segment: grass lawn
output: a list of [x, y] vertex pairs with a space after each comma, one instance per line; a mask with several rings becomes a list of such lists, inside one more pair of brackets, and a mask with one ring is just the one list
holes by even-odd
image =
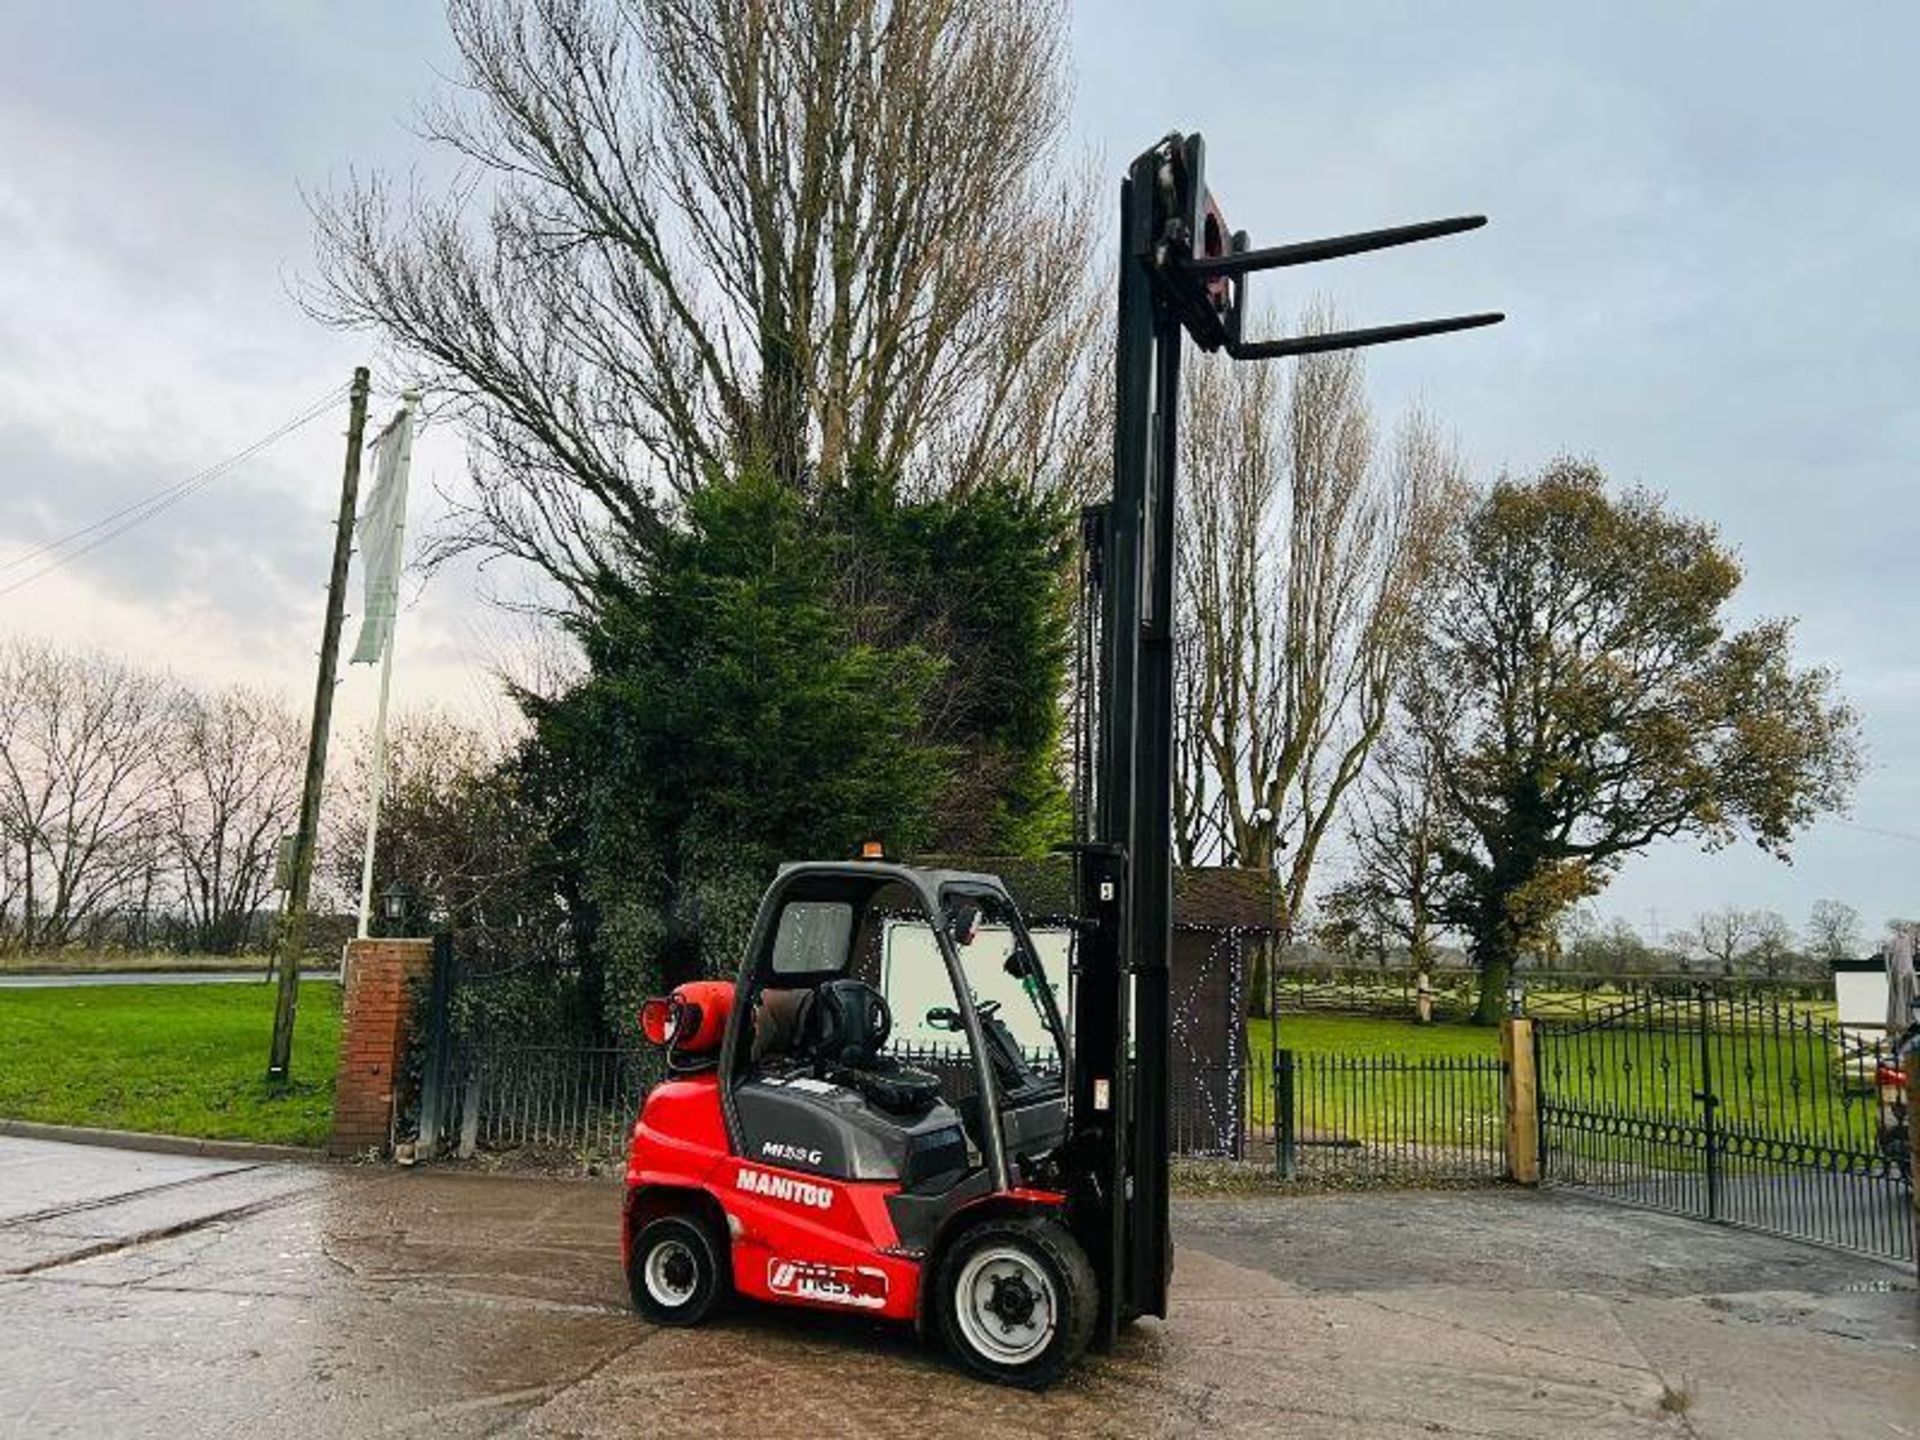
[[[1295, 1015], [1283, 1013], [1280, 1022], [1280, 1043], [1300, 1053], [1404, 1056], [1418, 1059], [1497, 1057], [1499, 1052], [1498, 1028], [1447, 1023], [1422, 1026], [1411, 1021], [1365, 1016], [1309, 1014]], [[1272, 1050], [1272, 1022], [1260, 1019], [1248, 1020], [1248, 1048], [1259, 1055]]]
[[320, 1145], [329, 1131], [339, 1046], [340, 992], [336, 983], [303, 983], [294, 1038], [292, 1083], [284, 1095], [270, 1094], [264, 1075], [272, 1028], [275, 987], [260, 985], [148, 985], [0, 990], [0, 1116], [41, 1122], [304, 1145]]

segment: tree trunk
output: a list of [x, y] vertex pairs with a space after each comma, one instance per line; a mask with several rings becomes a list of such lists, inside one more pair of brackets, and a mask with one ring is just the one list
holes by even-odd
[[1507, 1011], [1506, 989], [1517, 959], [1516, 948], [1501, 926], [1493, 935], [1483, 938], [1476, 947], [1479, 970], [1479, 989], [1475, 1018], [1476, 1024], [1497, 1025]]
[[1472, 954], [1480, 972], [1475, 1024], [1496, 1025], [1507, 1012], [1506, 988], [1517, 964], [1519, 948], [1518, 937], [1507, 917], [1506, 894], [1498, 891], [1482, 900], [1471, 938]]

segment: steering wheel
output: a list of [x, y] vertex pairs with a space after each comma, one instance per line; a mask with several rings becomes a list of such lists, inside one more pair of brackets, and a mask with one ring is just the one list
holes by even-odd
[[[931, 1028], [958, 1033], [963, 1027], [962, 1016], [956, 1008], [941, 1006], [931, 1008], [925, 1013], [924, 1023]], [[994, 1000], [975, 1003], [976, 1014], [983, 1024], [991, 1020], [998, 1012], [1001, 1002]]]

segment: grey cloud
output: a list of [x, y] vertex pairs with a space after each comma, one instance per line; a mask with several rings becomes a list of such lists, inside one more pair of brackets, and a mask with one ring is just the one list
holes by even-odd
[[[167, 486], [176, 476], [130, 458], [106, 460], [61, 449], [47, 434], [18, 423], [0, 424], [0, 474], [10, 478], [0, 497], [0, 589], [12, 586], [56, 563], [112, 598], [162, 605], [189, 597], [242, 626], [270, 633], [307, 614], [302, 596], [324, 582], [328, 538], [301, 507], [289, 506], [285, 490], [262, 482], [277, 469], [269, 457], [253, 461], [111, 540], [108, 526], [50, 554], [24, 560], [30, 553]], [[0, 599], [0, 622], [29, 617], [47, 591], [45, 581], [33, 581]]]

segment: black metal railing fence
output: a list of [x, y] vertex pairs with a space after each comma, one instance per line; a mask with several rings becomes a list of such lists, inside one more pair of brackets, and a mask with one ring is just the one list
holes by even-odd
[[1254, 1053], [1247, 1068], [1249, 1152], [1255, 1159], [1269, 1159], [1282, 1179], [1391, 1183], [1486, 1182], [1500, 1179], [1508, 1171], [1503, 1093], [1505, 1067], [1498, 1057], [1328, 1053], [1286, 1049]]
[[[1244, 1061], [1182, 1059], [1171, 1066], [1170, 1140], [1177, 1158], [1249, 1162], [1288, 1180], [1386, 1183], [1497, 1180], [1506, 1170], [1499, 1060], [1304, 1053], [1254, 1051]], [[422, 1136], [442, 1152], [463, 1156], [511, 1153], [532, 1163], [603, 1169], [618, 1164], [647, 1091], [659, 1079], [657, 1057], [612, 1045], [537, 1044], [472, 1035], [456, 1047], [438, 1087], [442, 1098], [423, 1105]], [[959, 1103], [976, 1089], [971, 1059], [959, 1048], [901, 1046], [893, 1057], [941, 1076], [943, 1098]], [[1025, 1059], [1039, 1074], [1059, 1074], [1058, 1058], [1049, 1052], [1029, 1052]]]

